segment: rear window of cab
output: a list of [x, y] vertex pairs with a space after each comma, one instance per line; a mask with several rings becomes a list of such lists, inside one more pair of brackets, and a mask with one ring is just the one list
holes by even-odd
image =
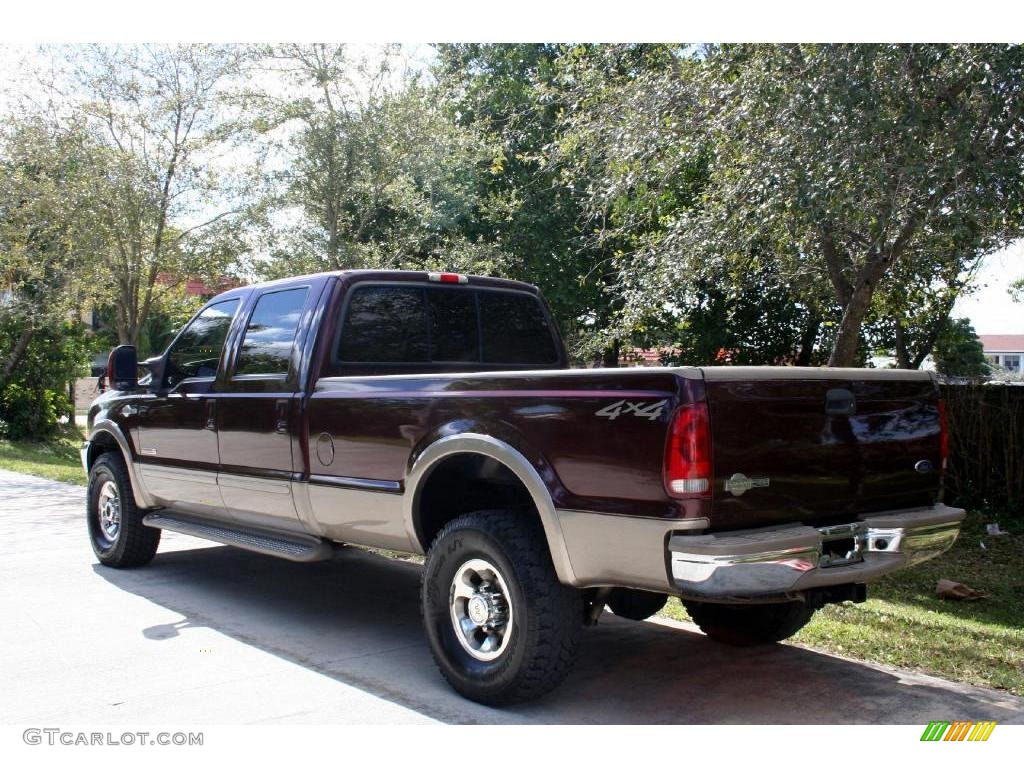
[[369, 285], [354, 286], [343, 305], [340, 327], [333, 342], [326, 375], [364, 374], [366, 368], [376, 366], [429, 370], [446, 367], [554, 366], [560, 357], [548, 316], [538, 298], [528, 293], [508, 290], [414, 285]]

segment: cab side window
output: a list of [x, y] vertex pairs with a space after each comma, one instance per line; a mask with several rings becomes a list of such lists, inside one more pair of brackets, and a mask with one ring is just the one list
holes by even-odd
[[168, 353], [168, 361], [166, 371], [166, 385], [171, 388], [188, 378], [214, 377], [231, 323], [240, 303], [239, 299], [232, 299], [209, 306], [200, 312], [177, 338]]
[[235, 375], [254, 374], [272, 374], [287, 375], [296, 334], [309, 289], [305, 288], [279, 291], [264, 294], [258, 300], [247, 325], [239, 354]]

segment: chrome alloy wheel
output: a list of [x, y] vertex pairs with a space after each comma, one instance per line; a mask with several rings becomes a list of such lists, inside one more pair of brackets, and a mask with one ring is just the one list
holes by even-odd
[[100, 536], [108, 543], [112, 544], [116, 542], [121, 526], [121, 505], [117, 485], [113, 480], [107, 480], [102, 486], [97, 501], [97, 512]]
[[492, 661], [500, 656], [508, 646], [513, 626], [513, 611], [507, 586], [500, 572], [490, 563], [481, 559], [472, 559], [461, 565], [453, 578], [449, 598], [451, 618], [456, 637], [464, 649], [473, 657], [482, 661]]

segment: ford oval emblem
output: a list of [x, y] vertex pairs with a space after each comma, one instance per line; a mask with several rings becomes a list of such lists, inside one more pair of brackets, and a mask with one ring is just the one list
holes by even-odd
[[914, 468], [918, 473], [925, 474], [929, 473], [933, 471], [934, 467], [931, 461], [927, 460], [919, 460], [914, 466]]

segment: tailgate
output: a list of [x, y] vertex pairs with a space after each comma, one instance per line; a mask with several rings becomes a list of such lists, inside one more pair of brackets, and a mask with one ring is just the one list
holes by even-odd
[[927, 372], [860, 369], [738, 368], [704, 368], [710, 419], [714, 474], [712, 528], [729, 529], [792, 522], [823, 524], [853, 521], [859, 513], [929, 505], [935, 502], [940, 484], [940, 423], [937, 386]]

